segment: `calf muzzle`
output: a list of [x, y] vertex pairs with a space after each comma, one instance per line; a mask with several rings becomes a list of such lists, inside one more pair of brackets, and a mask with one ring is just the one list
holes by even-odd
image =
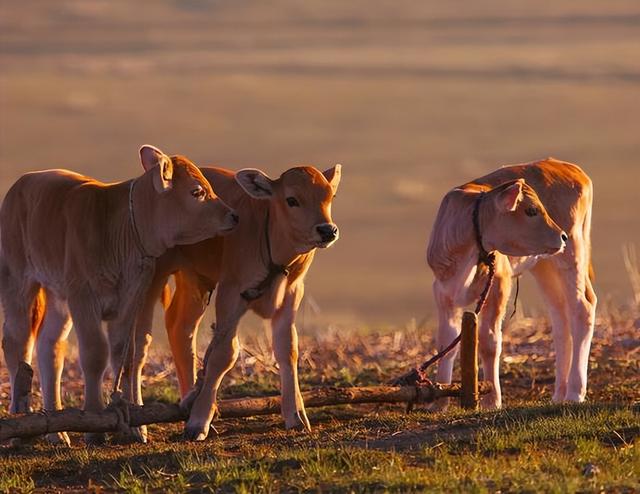
[[320, 237], [322, 242], [325, 243], [334, 241], [338, 236], [338, 227], [335, 225], [330, 223], [321, 224], [316, 226], [316, 230]]

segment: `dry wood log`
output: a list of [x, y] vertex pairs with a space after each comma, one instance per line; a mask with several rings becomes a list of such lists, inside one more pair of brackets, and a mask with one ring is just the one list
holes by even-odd
[[[72, 408], [59, 411], [26, 414], [0, 420], [0, 441], [17, 437], [27, 438], [54, 432], [116, 432], [124, 425], [122, 421], [123, 414], [115, 408], [108, 408], [101, 412], [90, 412]], [[333, 387], [316, 388], [302, 393], [306, 407], [317, 407], [347, 404], [380, 403], [429, 403], [439, 398], [445, 397], [460, 396], [461, 385], [456, 383], [449, 385], [430, 385], [395, 387], [387, 386], [341, 388]], [[280, 396], [221, 400], [218, 404], [221, 418], [233, 418], [280, 413]], [[142, 406], [129, 405], [128, 410], [129, 419], [128, 425], [132, 426], [185, 421], [189, 415], [176, 404], [152, 403]], [[491, 383], [481, 382], [480, 387], [480, 394], [488, 393], [491, 388]]]

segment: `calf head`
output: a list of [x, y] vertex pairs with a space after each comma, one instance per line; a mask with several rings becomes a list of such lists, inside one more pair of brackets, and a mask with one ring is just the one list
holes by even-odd
[[220, 234], [228, 233], [238, 224], [238, 216], [217, 197], [209, 183], [202, 174], [198, 167], [184, 156], [168, 156], [154, 146], [146, 145], [139, 148], [142, 165], [146, 172], [143, 176], [152, 182], [153, 187], [147, 187], [147, 195], [144, 202], [136, 204], [136, 215], [142, 216], [139, 221], [145, 221], [151, 228], [147, 227], [165, 249], [180, 244], [192, 244]]
[[286, 171], [274, 181], [261, 171], [254, 169], [244, 169], [236, 172], [236, 180], [250, 196], [271, 201], [270, 212], [299, 255], [316, 248], [327, 248], [338, 239], [339, 231], [331, 217], [331, 206], [341, 178], [341, 165], [337, 165], [323, 172], [311, 166], [295, 167]]
[[550, 217], [535, 191], [522, 178], [501, 185], [488, 192], [483, 201], [486, 205], [481, 206], [481, 230], [484, 246], [488, 251], [495, 250], [510, 256], [549, 255], [558, 253], [564, 249], [567, 239], [567, 235]]

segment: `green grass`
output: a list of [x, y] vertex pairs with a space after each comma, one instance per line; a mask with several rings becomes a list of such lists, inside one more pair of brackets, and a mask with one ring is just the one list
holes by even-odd
[[190, 489], [229, 492], [268, 492], [316, 490], [338, 492], [426, 491], [505, 492], [593, 492], [605, 491], [631, 492], [640, 489], [640, 451], [635, 443], [640, 430], [638, 407], [592, 404], [565, 407], [545, 405], [513, 408], [497, 412], [468, 413], [455, 409], [448, 413], [430, 414], [423, 411], [407, 414], [391, 409], [375, 412], [349, 408], [316, 411], [310, 414], [316, 428], [312, 434], [284, 432], [277, 417], [215, 423], [221, 434], [203, 444], [192, 444], [179, 441], [179, 426], [152, 427], [153, 441], [149, 445], [115, 446], [87, 450], [81, 445], [68, 450], [60, 450], [38, 443], [28, 450], [3, 451], [0, 492], [28, 492], [36, 488], [101, 488], [136, 493], [157, 491], [182, 492]]

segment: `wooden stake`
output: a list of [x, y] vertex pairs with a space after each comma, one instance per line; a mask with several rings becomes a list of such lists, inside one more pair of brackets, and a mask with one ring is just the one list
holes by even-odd
[[[54, 412], [28, 414], [0, 420], [0, 441], [16, 437], [32, 437], [54, 432], [116, 432], [124, 425], [120, 421], [121, 414], [113, 409], [107, 409], [101, 412], [89, 412], [71, 408]], [[428, 403], [443, 397], [460, 396], [461, 385], [456, 383], [449, 385], [439, 384], [397, 387], [385, 386], [341, 388], [329, 387], [313, 389], [302, 393], [306, 408], [350, 404], [375, 403]], [[233, 418], [280, 413], [280, 396], [272, 397], [232, 399], [219, 401], [219, 410], [221, 418]], [[137, 426], [156, 423], [182, 422], [188, 418], [188, 414], [176, 404], [152, 403], [144, 406], [129, 406], [129, 426]], [[491, 391], [491, 383], [481, 383], [480, 393]]]
[[477, 317], [475, 313], [466, 311], [463, 315], [462, 324], [461, 349], [461, 381], [462, 387], [460, 397], [460, 403], [462, 408], [469, 409], [477, 409], [478, 405], [478, 326]]

